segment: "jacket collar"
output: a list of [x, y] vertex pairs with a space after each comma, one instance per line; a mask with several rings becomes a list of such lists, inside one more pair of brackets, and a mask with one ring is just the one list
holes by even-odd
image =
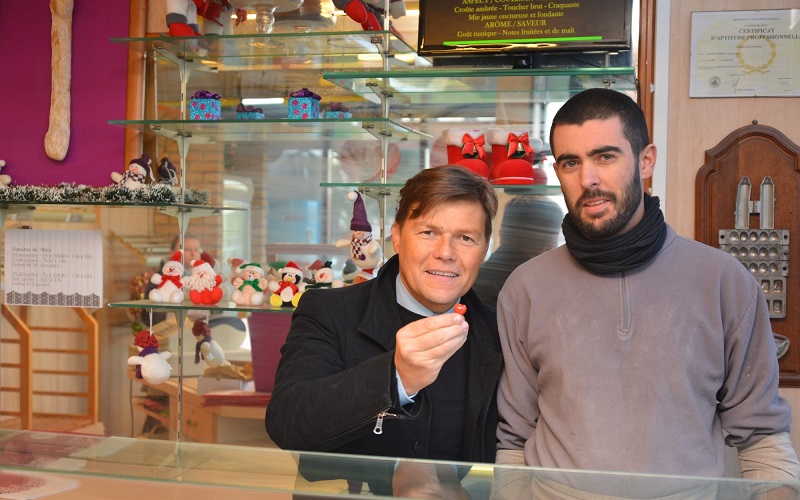
[[388, 351], [394, 348], [395, 342], [395, 333], [402, 325], [397, 305], [394, 281], [399, 273], [399, 259], [396, 254], [380, 267], [376, 277], [369, 281], [371, 288], [368, 302], [364, 316], [359, 326], [359, 331], [380, 344]]

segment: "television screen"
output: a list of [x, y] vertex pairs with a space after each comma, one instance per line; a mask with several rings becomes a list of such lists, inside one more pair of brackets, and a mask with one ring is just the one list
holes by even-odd
[[421, 0], [418, 53], [423, 56], [460, 56], [526, 54], [555, 51], [618, 51], [631, 48], [631, 32], [632, 0], [585, 0], [581, 2], [538, 2], [531, 0]]

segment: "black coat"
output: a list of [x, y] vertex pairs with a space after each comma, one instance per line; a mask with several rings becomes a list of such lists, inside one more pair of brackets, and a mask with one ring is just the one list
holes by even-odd
[[[427, 442], [419, 446], [404, 429], [410, 426], [420, 429], [430, 429], [430, 402], [422, 389], [411, 409], [399, 407], [393, 359], [396, 333], [402, 326], [395, 294], [394, 282], [398, 273], [398, 258], [394, 257], [381, 267], [377, 277], [364, 283], [337, 289], [309, 290], [304, 293], [296, 309], [277, 370], [274, 389], [267, 408], [265, 420], [268, 434], [277, 445], [284, 449], [384, 456], [426, 458], [417, 454], [416, 449], [428, 450]], [[461, 300], [467, 307], [466, 318], [470, 326], [468, 337], [468, 379], [464, 381], [467, 391], [462, 460], [472, 462], [493, 462], [495, 457], [497, 416], [496, 391], [502, 365], [495, 310], [480, 303], [471, 290]], [[383, 434], [377, 435], [373, 432], [378, 414], [385, 410], [398, 416], [384, 421]]]

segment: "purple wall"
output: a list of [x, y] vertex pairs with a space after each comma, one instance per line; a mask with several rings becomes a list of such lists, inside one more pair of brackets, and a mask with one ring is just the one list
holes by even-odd
[[128, 37], [129, 4], [124, 1], [76, 0], [73, 15], [70, 143], [67, 155], [63, 161], [51, 160], [44, 151], [44, 138], [49, 125], [51, 58], [50, 35], [51, 19], [48, 1], [0, 1], [0, 35], [3, 47], [0, 53], [0, 118], [0, 159], [7, 161], [2, 173], [11, 175], [14, 185], [54, 185], [64, 182], [101, 186], [111, 185], [110, 171], [123, 172], [127, 163], [124, 157], [124, 131], [122, 127], [109, 125], [108, 120], [125, 118], [127, 46], [110, 42], [111, 38]]

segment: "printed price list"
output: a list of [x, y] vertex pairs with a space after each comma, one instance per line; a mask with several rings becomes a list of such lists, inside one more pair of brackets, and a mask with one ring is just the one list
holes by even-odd
[[31, 305], [100, 307], [103, 280], [102, 235], [100, 231], [66, 230], [42, 230], [21, 229], [6, 231], [5, 250], [5, 273], [4, 292], [6, 304]]

